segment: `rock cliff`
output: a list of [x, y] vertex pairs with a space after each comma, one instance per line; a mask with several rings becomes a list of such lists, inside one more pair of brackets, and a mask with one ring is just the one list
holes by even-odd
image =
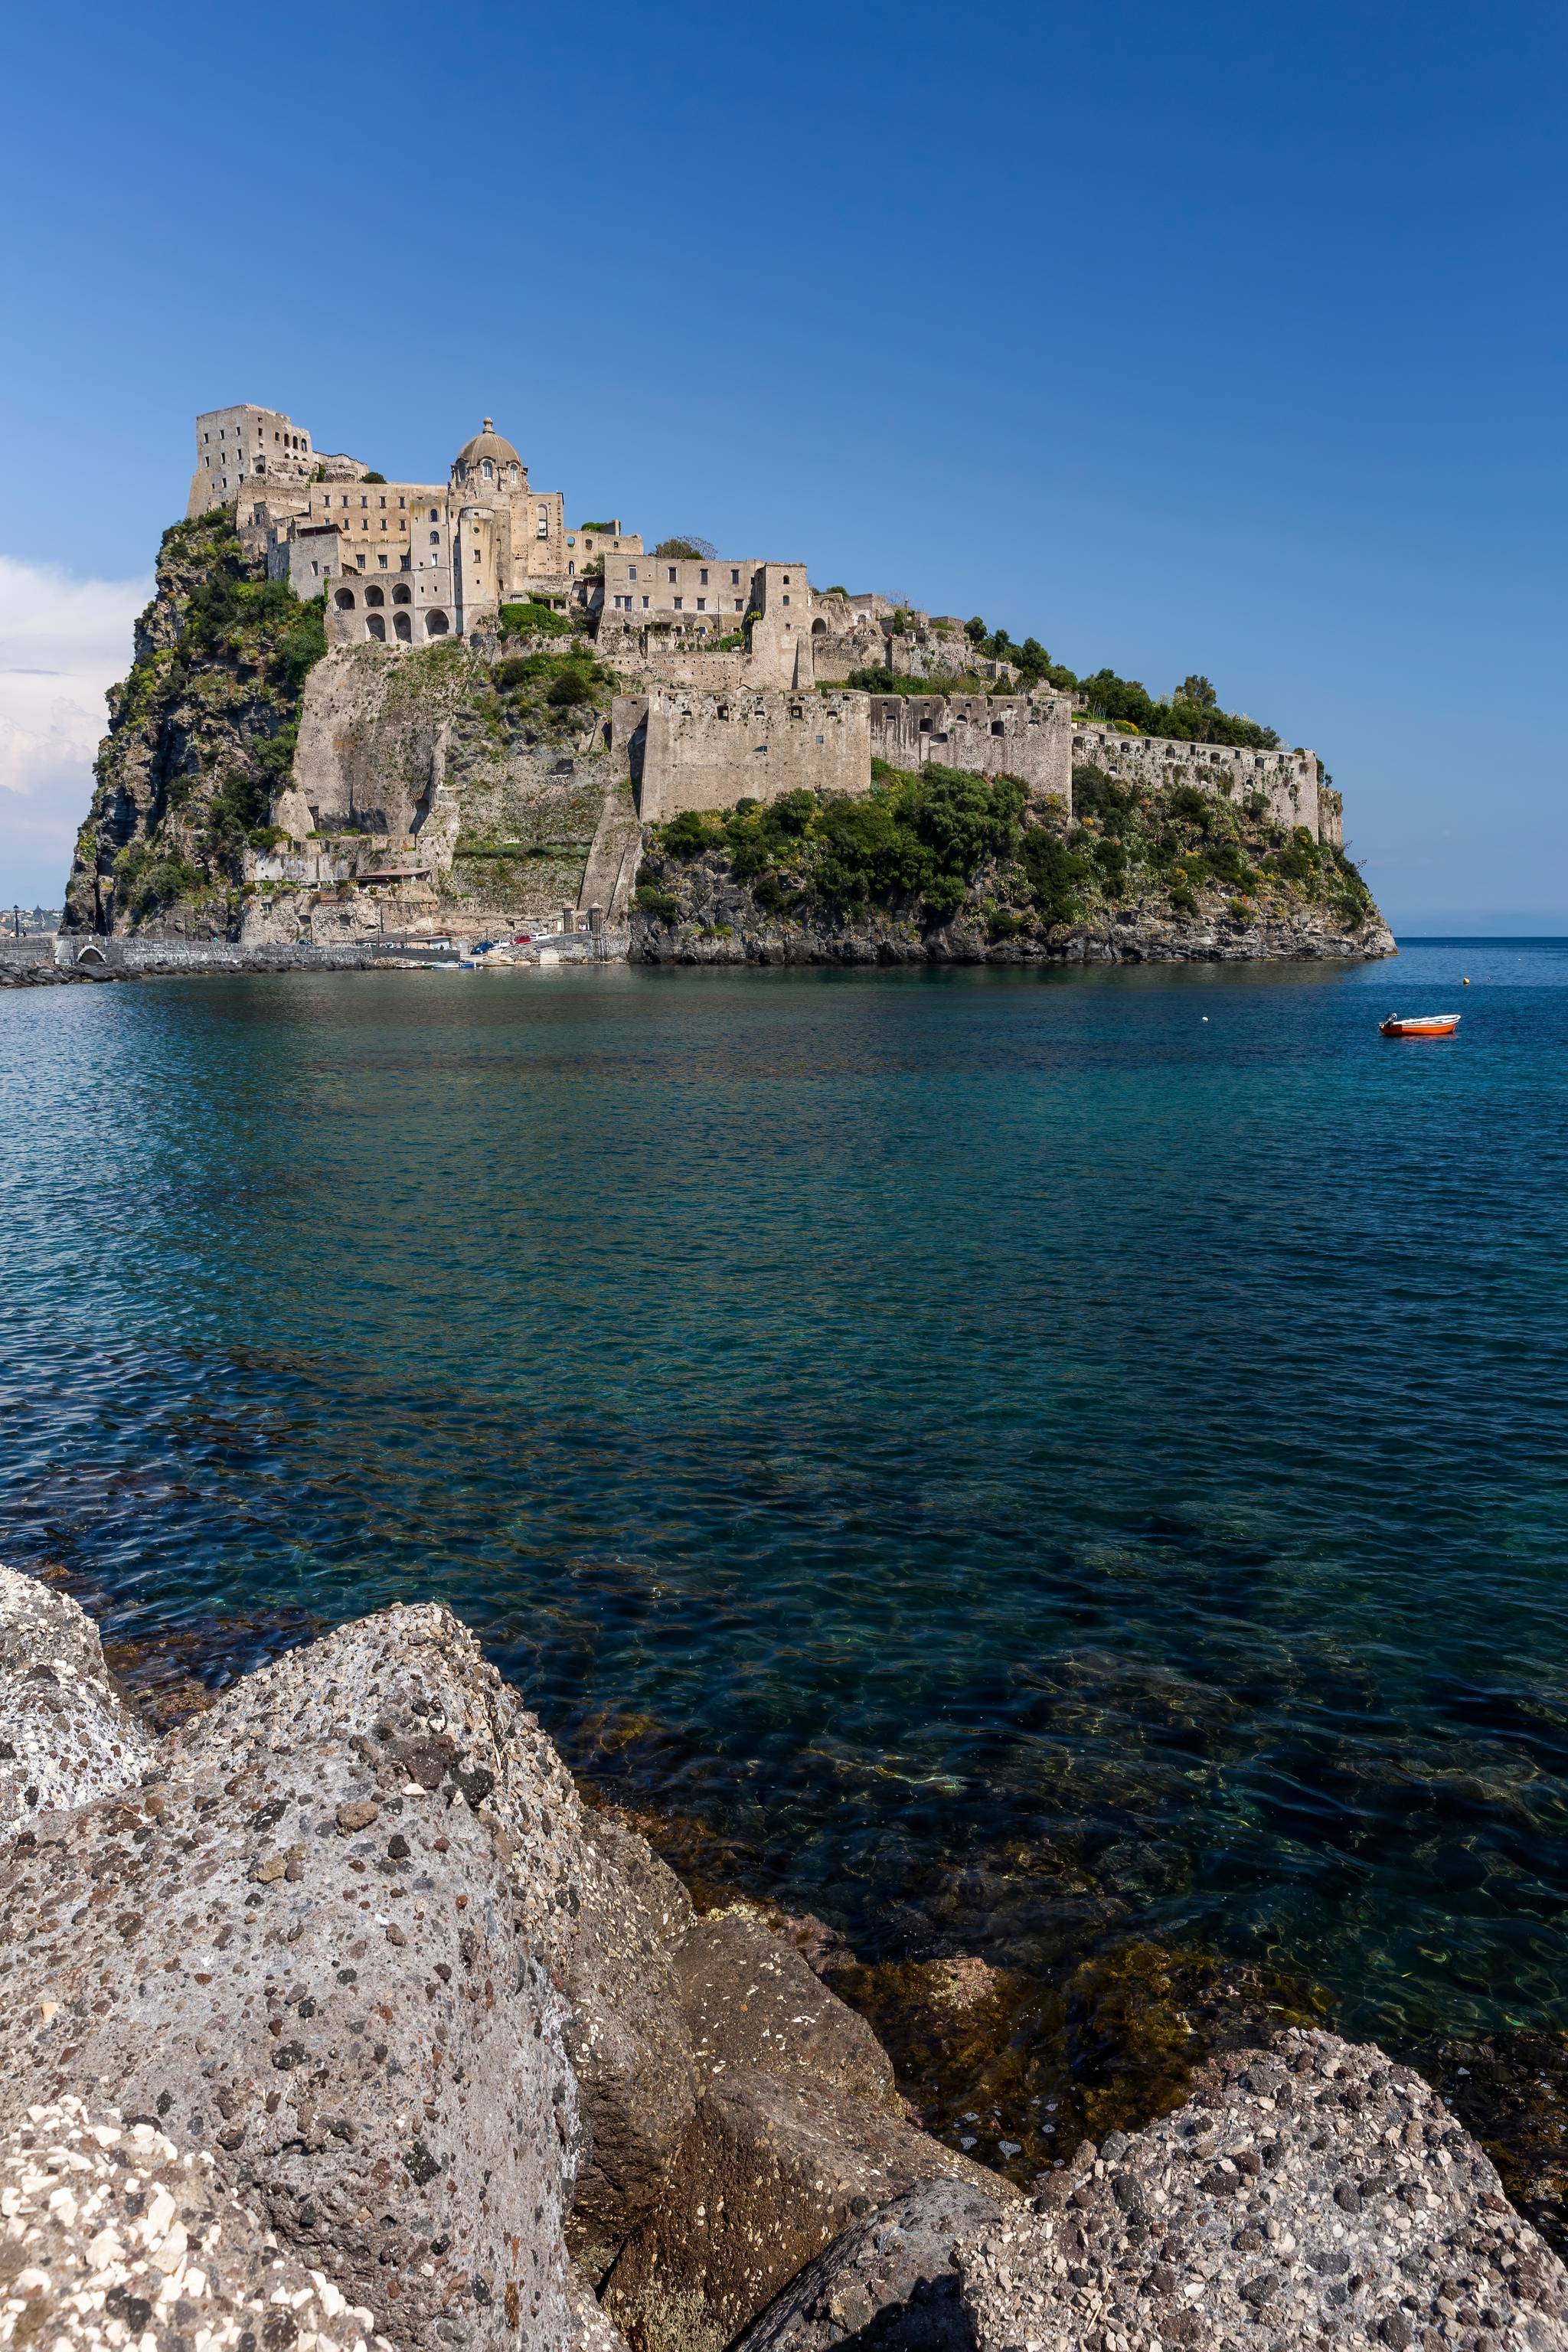
[[729, 813], [685, 815], [650, 830], [634, 905], [632, 958], [648, 962], [761, 963], [1082, 962], [1380, 957], [1395, 946], [1358, 871], [1340, 847], [1279, 823], [1261, 803], [1192, 790], [1123, 785], [1088, 765], [1074, 771], [1072, 819], [1056, 804], [1031, 807], [1020, 785], [933, 767], [905, 774], [879, 765], [870, 798], [848, 803], [802, 792], [763, 807], [743, 801]]
[[1175, 2113], [1053, 2165], [1027, 2198], [909, 2121], [883, 2052], [787, 1937], [748, 1905], [702, 1914], [625, 1820], [585, 1812], [550, 1743], [445, 1609], [401, 1607], [347, 1627], [246, 1678], [181, 1729], [113, 1741], [119, 1706], [91, 1629], [69, 1603], [0, 1570], [5, 1673], [83, 1682], [85, 1716], [64, 1716], [58, 1756], [0, 1748], [0, 2343], [145, 2352], [1155, 2352], [1171, 2346], [1555, 2352], [1568, 2346], [1568, 2273], [1509, 2203], [1488, 2160], [1416, 2073], [1321, 2032], [1294, 2029], [1212, 2063]]
[[68, 933], [228, 940], [260, 949], [303, 940], [325, 946], [452, 923], [470, 934], [576, 908], [586, 886], [606, 908], [626, 903], [636, 866], [637, 832], [626, 762], [609, 755], [610, 679], [577, 633], [513, 641], [483, 635], [405, 654], [371, 643], [328, 651], [320, 605], [301, 604], [247, 553], [224, 513], [177, 525], [163, 540], [153, 602], [139, 620], [131, 677], [110, 694], [110, 730], [99, 756], [94, 802], [79, 837], [63, 920]]

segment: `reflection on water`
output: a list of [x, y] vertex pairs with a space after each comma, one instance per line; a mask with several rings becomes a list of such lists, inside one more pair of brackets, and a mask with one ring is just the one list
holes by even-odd
[[[694, 1823], [738, 1879], [831, 1920], [870, 1968], [976, 1952], [1060, 1996], [1088, 1962], [1133, 1948], [1221, 1955], [1259, 1984], [1319, 1982], [1350, 2028], [1411, 2041], [1568, 2027], [1561, 1936], [1568, 1866], [1568, 1658], [1563, 1598], [1567, 953], [1516, 943], [1409, 949], [1395, 967], [1037, 975], [559, 972], [234, 979], [0, 996], [0, 1062], [14, 1110], [0, 1147], [5, 1235], [3, 1555], [62, 1565], [106, 1601], [111, 1638], [181, 1633], [161, 1671], [176, 1711], [186, 1674], [219, 1672], [205, 1624], [241, 1611], [240, 1660], [389, 1598], [443, 1594], [477, 1627], [574, 1759], [610, 1792]], [[1445, 1008], [1467, 971], [1464, 1031], [1448, 1045], [1384, 1044], [1381, 1013]]]

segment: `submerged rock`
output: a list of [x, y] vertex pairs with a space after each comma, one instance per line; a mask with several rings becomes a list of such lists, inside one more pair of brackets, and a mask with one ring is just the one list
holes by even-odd
[[1079, 2352], [1083, 2346], [1273, 2347], [1331, 2342], [1346, 2352], [1418, 2346], [1553, 2352], [1568, 2344], [1568, 2273], [1502, 2197], [1495, 2169], [1419, 2076], [1369, 2045], [1352, 2046], [1325, 2032], [1289, 2031], [1269, 2051], [1241, 2053], [1215, 2063], [1185, 2106], [1131, 2137], [1117, 2132], [1045, 2181], [1033, 2210], [1015, 2210], [958, 2247], [957, 2258], [978, 2352]]
[[137, 1783], [153, 1761], [154, 1744], [108, 1675], [96, 1626], [72, 1599], [31, 1577], [0, 1567], [0, 1835], [35, 1816], [79, 1805]]
[[150, 2124], [128, 2126], [118, 2113], [69, 2099], [36, 2107], [0, 2142], [0, 2342], [19, 2347], [158, 2347], [158, 2352], [236, 2352], [263, 2345], [271, 2352], [388, 2352], [370, 2310], [348, 2304], [328, 2279], [283, 2255], [254, 2214], [231, 2193], [209, 2152], [183, 2151]]

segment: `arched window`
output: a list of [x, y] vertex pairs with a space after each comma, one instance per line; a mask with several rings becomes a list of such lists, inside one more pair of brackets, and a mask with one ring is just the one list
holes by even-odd
[[482, 461], [480, 469], [483, 478], [487, 482], [494, 479], [494, 467], [491, 461], [488, 457]]
[[394, 615], [394, 628], [396, 638], [404, 643], [412, 642], [411, 615], [406, 611], [398, 611]]
[[343, 611], [354, 610], [355, 599], [353, 593], [346, 588], [341, 588], [336, 592], [335, 602], [338, 609]]
[[368, 615], [366, 622], [367, 636], [379, 642], [385, 642], [385, 621], [380, 613], [373, 613]]
[[376, 584], [367, 588], [365, 601], [368, 607], [380, 607], [384, 604], [385, 599], [382, 588]]
[[429, 534], [429, 543], [433, 546], [439, 546], [439, 532], [432, 530]]
[[426, 626], [427, 636], [443, 636], [448, 632], [449, 625], [447, 617], [443, 611], [437, 609], [426, 613]]
[[509, 486], [514, 489], [519, 487], [521, 478], [520, 468], [515, 465], [511, 465], [508, 470], [508, 477]]
[[411, 590], [405, 585], [394, 586], [392, 600], [395, 605], [410, 604], [411, 599]]
[[825, 621], [819, 618], [813, 622], [812, 628], [812, 635], [816, 636], [826, 635], [826, 625]]

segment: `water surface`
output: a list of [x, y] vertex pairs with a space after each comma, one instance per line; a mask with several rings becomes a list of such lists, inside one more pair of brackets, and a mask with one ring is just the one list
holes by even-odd
[[[109, 1598], [111, 1633], [169, 1631], [236, 1609], [338, 1618], [395, 1599], [442, 1594], [476, 1627], [577, 1764], [741, 1840], [770, 1885], [835, 1920], [869, 1955], [970, 1948], [1046, 1969], [1108, 1937], [1146, 1933], [1307, 1969], [1331, 1987], [1351, 2028], [1395, 2034], [1568, 2022], [1561, 1936], [1568, 1885], [1568, 1485], [1561, 1437], [1568, 1376], [1568, 941], [1410, 945], [1396, 965], [1053, 974], [559, 971], [223, 978], [0, 994], [4, 1265], [0, 1557], [67, 1565]], [[1452, 1044], [1384, 1045], [1379, 1015], [1464, 1006]]]

